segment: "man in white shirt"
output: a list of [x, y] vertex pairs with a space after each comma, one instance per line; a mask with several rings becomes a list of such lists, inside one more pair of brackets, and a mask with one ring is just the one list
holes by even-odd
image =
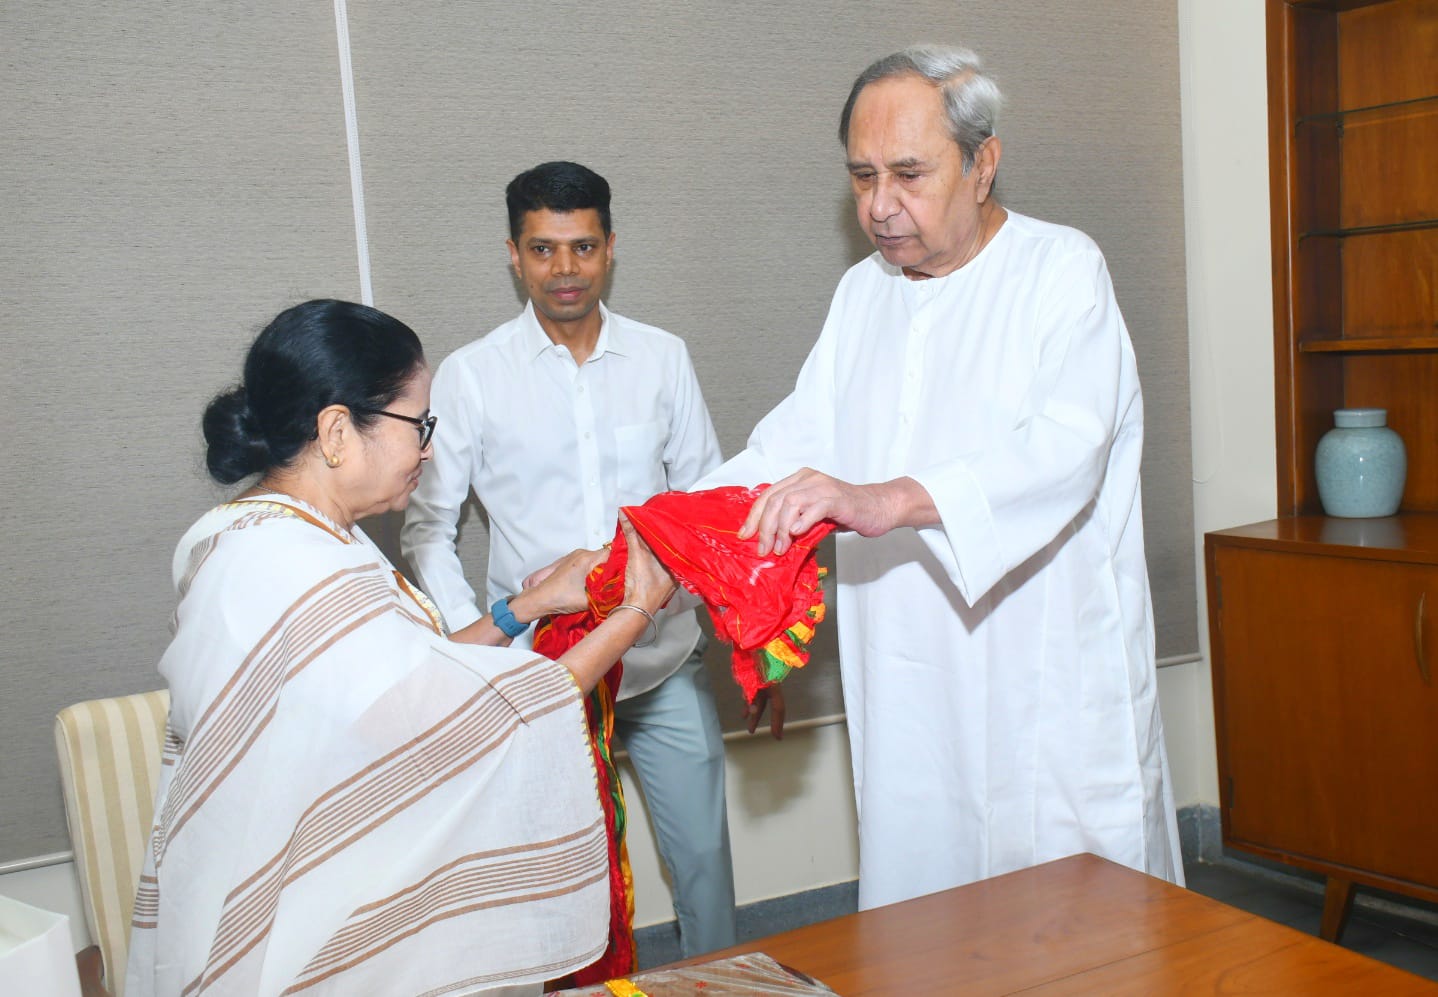
[[[433, 459], [411, 500], [401, 536], [404, 554], [454, 630], [483, 615], [457, 555], [455, 541], [460, 512], [472, 488], [488, 517], [490, 541], [485, 602], [503, 629], [507, 605], [528, 574], [576, 548], [596, 548], [613, 538], [619, 506], [641, 503], [661, 491], [687, 488], [721, 462], [719, 446], [684, 342], [667, 332], [614, 314], [601, 302], [613, 256], [609, 185], [601, 176], [576, 163], [551, 162], [520, 174], [507, 187], [511, 263], [530, 300], [521, 315], [455, 352], [439, 365], [432, 385], [431, 410], [448, 429], [435, 435]], [[724, 792], [724, 753], [713, 696], [700, 662], [702, 639], [693, 608], [673, 608], [660, 615], [654, 643], [627, 653], [615, 713], [616, 729], [643, 787], [661, 855], [670, 873], [684, 957], [735, 944], [734, 891]], [[505, 631], [526, 647], [531, 635], [518, 624]]]
[[779, 551], [821, 519], [839, 523], [836, 597], [842, 675], [860, 826], [860, 906], [867, 909], [1087, 850], [1179, 883], [1182, 869], [1157, 698], [1151, 604], [1144, 554], [1139, 479], [1143, 409], [1134, 356], [1101, 252], [1084, 234], [1005, 210], [993, 193], [1002, 148], [993, 128], [1000, 95], [970, 51], [921, 47], [879, 60], [856, 79], [839, 126], [860, 224], [878, 250], [843, 276], [820, 336], [790, 396], [756, 426], [746, 450], [700, 484], [776, 482], [756, 503], [739, 536], [756, 536], [759, 553]]

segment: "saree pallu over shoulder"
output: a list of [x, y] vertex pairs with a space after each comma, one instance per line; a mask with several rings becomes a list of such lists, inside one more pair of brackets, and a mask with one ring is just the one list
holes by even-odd
[[548, 980], [590, 962], [604, 949], [607, 918], [606, 839], [579, 692], [566, 669], [531, 652], [453, 644], [438, 632], [426, 609], [361, 532], [338, 534], [269, 504], [238, 503], [211, 511], [187, 535], [174, 559], [181, 596], [173, 642], [160, 663], [172, 691], [171, 724], [153, 830], [136, 905], [126, 994], [440, 994]]

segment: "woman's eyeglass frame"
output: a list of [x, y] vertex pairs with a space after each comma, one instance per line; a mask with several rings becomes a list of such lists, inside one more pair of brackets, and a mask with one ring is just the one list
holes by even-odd
[[421, 452], [428, 449], [431, 444], [437, 422], [437, 416], [431, 413], [423, 417], [414, 417], [379, 409], [354, 407], [353, 411], [366, 414], [384, 416], [411, 424], [418, 432]]

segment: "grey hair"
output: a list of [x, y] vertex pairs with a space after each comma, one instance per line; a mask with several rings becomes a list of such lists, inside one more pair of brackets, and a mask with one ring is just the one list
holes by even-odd
[[847, 146], [851, 116], [859, 94], [868, 85], [883, 79], [915, 73], [941, 89], [951, 136], [959, 147], [965, 175], [971, 170], [981, 144], [994, 133], [1002, 96], [994, 80], [981, 72], [981, 59], [972, 51], [964, 48], [917, 45], [875, 61], [856, 78], [841, 114], [839, 136], [841, 144]]

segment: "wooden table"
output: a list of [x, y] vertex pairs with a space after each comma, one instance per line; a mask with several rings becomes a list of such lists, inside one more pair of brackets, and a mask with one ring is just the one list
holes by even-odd
[[923, 995], [1078, 994], [1329, 994], [1396, 995], [1438, 993], [1437, 984], [1292, 929], [1090, 855], [1080, 855], [970, 885], [771, 936], [690, 962], [749, 952], [763, 952], [783, 964], [812, 975], [846, 997], [883, 994]]

